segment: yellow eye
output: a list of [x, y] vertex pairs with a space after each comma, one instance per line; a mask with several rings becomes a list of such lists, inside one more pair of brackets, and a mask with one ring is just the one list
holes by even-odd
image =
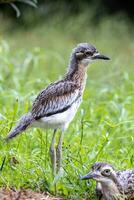
[[102, 173], [102, 175], [109, 176], [110, 176], [111, 172], [110, 169], [105, 169]]

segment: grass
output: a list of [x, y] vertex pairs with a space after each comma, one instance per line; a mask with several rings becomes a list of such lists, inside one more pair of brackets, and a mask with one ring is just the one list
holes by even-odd
[[56, 17], [50, 21], [30, 29], [17, 29], [11, 32], [6, 31], [9, 23], [1, 23], [0, 42], [0, 128], [1, 132], [0, 137], [0, 165], [6, 156], [5, 163], [0, 173], [0, 186], [14, 187], [19, 188], [30, 188], [37, 191], [42, 191], [47, 190], [54, 193], [54, 183], [52, 179], [50, 164], [48, 153], [52, 134], [51, 130], [44, 131], [40, 129], [30, 129], [7, 144], [3, 143], [3, 139], [19, 117], [28, 111], [32, 103], [39, 91], [53, 81], [61, 77], [65, 73], [69, 55], [71, 50], [77, 43], [86, 41], [95, 44], [101, 52], [111, 57], [111, 62], [95, 62], [88, 71], [88, 78], [83, 100], [82, 104], [77, 115], [67, 131], [65, 135], [63, 149], [63, 172], [56, 178], [58, 194], [63, 195], [68, 199], [80, 199], [84, 198], [91, 199], [95, 199], [94, 194], [94, 182], [89, 182], [79, 181], [79, 176], [87, 173], [93, 163], [97, 161], [103, 161], [111, 163], [117, 168], [122, 169], [134, 167], [134, 140], [133, 133], [134, 129], [133, 125], [134, 121], [134, 70], [133, 66], [134, 60], [133, 51], [134, 53], [133, 30], [132, 25], [117, 18], [105, 19], [97, 26], [91, 25], [90, 20], [87, 23], [87, 14], [82, 14], [76, 17], [71, 17], [63, 22], [60, 17]]

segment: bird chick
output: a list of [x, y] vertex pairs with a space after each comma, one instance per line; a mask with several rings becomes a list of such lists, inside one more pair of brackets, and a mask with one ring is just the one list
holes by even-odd
[[100, 162], [96, 162], [92, 167], [90, 172], [86, 175], [81, 178], [81, 180], [93, 179], [94, 180], [97, 182], [96, 187], [96, 192], [99, 200], [103, 199], [104, 198], [106, 200], [129, 200], [133, 198], [134, 198], [134, 169], [131, 169], [120, 171], [115, 170], [113, 166], [109, 164]]

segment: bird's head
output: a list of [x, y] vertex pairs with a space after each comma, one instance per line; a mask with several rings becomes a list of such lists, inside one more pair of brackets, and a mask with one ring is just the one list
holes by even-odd
[[79, 44], [74, 48], [72, 53], [73, 57], [75, 56], [77, 63], [84, 64], [82, 65], [87, 66], [90, 62], [100, 59], [107, 60], [111, 59], [110, 58], [101, 54], [97, 51], [96, 47], [87, 43], [81, 43]]
[[116, 183], [116, 172], [114, 168], [113, 169], [112, 165], [106, 163], [98, 162], [96, 163], [95, 163], [92, 167], [90, 172], [86, 175], [81, 178], [81, 180], [92, 179], [103, 184], [108, 184], [106, 185], [110, 184], [111, 186], [111, 183]]

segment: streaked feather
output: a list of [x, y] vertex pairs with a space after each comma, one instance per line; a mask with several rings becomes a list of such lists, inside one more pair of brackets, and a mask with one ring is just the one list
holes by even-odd
[[79, 96], [79, 90], [77, 84], [73, 82], [69, 81], [63, 82], [64, 81], [60, 81], [56, 83], [50, 85], [39, 94], [35, 100], [33, 104], [32, 110], [32, 114], [35, 119], [39, 119], [46, 116], [50, 114], [56, 114], [56, 112], [59, 112], [67, 108], [73, 104], [77, 99]]
[[134, 169], [130, 169], [130, 170], [119, 171], [117, 172], [117, 176], [119, 180], [122, 184], [122, 189], [123, 187], [124, 194], [129, 195], [131, 196], [132, 194], [134, 198]]
[[14, 137], [22, 132], [27, 129], [30, 124], [31, 126], [31, 124], [34, 120], [30, 112], [28, 113], [20, 118], [20, 119], [14, 128], [11, 130], [6, 138], [6, 141]]

